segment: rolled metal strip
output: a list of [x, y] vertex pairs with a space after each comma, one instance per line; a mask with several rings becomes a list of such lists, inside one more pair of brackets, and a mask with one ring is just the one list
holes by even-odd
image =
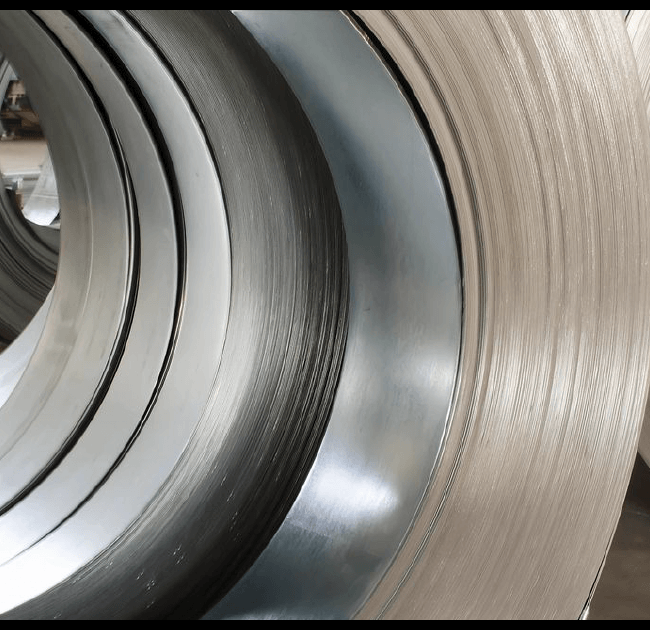
[[[54, 282], [58, 259], [58, 234], [42, 233], [27, 221], [8, 192], [0, 185], [0, 293], [2, 297], [0, 304], [0, 336], [5, 344], [9, 344], [26, 326], [44, 301]], [[1, 50], [0, 52], [0, 98], [4, 98], [8, 84], [16, 74]]]
[[[650, 15], [648, 11], [642, 10], [630, 10], [626, 18], [626, 25], [636, 60], [640, 79], [648, 114], [650, 117]], [[650, 466], [650, 405], [646, 409], [644, 423], [639, 442], [639, 452], [646, 463]]]
[[[57, 46], [58, 53], [38, 57], [60, 61], [46, 71], [57, 78], [71, 65], [91, 99], [106, 129], [112, 134], [126, 167], [124, 192], [135, 213], [132, 257], [136, 288], [116, 363], [85, 425], [73, 427], [75, 439], [16, 500], [7, 504], [0, 524], [11, 543], [0, 567], [4, 611], [10, 616], [160, 616], [197, 614], [239, 577], [278, 525], [309, 468], [325, 426], [338, 377], [347, 328], [347, 276], [345, 239], [333, 182], [312, 131], [281, 77], [231, 15], [218, 12], [150, 13], [87, 12], [83, 15], [44, 11], [32, 16], [17, 13], [1, 16], [13, 56], [28, 58], [43, 46]], [[74, 223], [66, 186], [75, 154], [59, 155], [65, 137], [54, 135], [52, 153], [61, 195], [63, 248], [54, 299], [76, 293], [65, 281], [67, 224]], [[37, 104], [46, 133], [62, 113], [47, 104], [44, 87]], [[121, 213], [111, 200], [87, 208], [88, 215]], [[44, 338], [62, 342], [50, 310]], [[29, 457], [16, 441], [5, 457]], [[38, 70], [25, 60], [20, 75], [33, 78]], [[102, 249], [107, 235], [96, 234], [89, 243]], [[104, 285], [104, 292], [119, 304], [120, 292]], [[111, 265], [90, 278], [101, 284]], [[20, 382], [6, 404], [21, 399]], [[26, 532], [17, 528], [31, 518], [37, 524]], [[45, 413], [29, 423], [27, 431], [50, 415]], [[77, 374], [86, 367], [81, 360], [70, 367]], [[204, 562], [209, 552], [219, 567]], [[101, 187], [110, 183], [98, 172]], [[34, 38], [25, 47], [25, 31]], [[196, 65], [198, 49], [205, 61]], [[90, 159], [88, 148], [77, 155]]]
[[0, 290], [2, 297], [0, 308], [0, 337], [9, 344], [24, 329], [46, 298], [54, 283], [58, 260], [58, 234], [47, 242], [48, 235], [40, 235], [25, 218], [4, 188], [0, 188]]
[[439, 468], [397, 558], [371, 597], [358, 612], [359, 617], [577, 618], [588, 599], [614, 531], [633, 464], [647, 388], [648, 309], [647, 125], [633, 57], [619, 12], [472, 11], [358, 11], [358, 15], [400, 69], [428, 119], [439, 147], [454, 198], [461, 241], [465, 303], [464, 336], [457, 392], [447, 444]]
[[276, 64], [300, 100], [316, 132], [335, 179], [347, 237], [350, 277], [350, 307], [348, 344], [328, 428], [311, 471], [285, 520], [250, 570], [209, 614], [209, 618], [349, 618], [360, 607], [394, 558], [440, 457], [456, 380], [461, 333], [462, 291], [456, 237], [442, 170], [420, 119], [384, 57], [346, 14], [338, 11], [296, 11], [243, 10], [234, 12]]
[[[11, 12], [2, 16], [3, 48], [16, 61], [12, 64], [27, 81], [35, 106], [48, 110], [43, 121], [55, 164], [63, 165], [58, 174], [61, 201], [70, 220], [70, 227], [62, 233], [62, 248], [70, 253], [60, 261], [58, 278], [40, 340], [31, 353], [28, 367], [0, 410], [2, 419], [0, 433], [0, 499], [3, 511], [9, 509], [50, 470], [76, 440], [83, 433], [119, 362], [134, 286], [132, 210], [127, 194], [123, 162], [119, 159], [117, 143], [102, 119], [93, 97], [79, 80], [75, 69], [53, 39], [46, 35], [36, 20], [20, 12]], [[49, 73], [37, 59], [41, 54], [50, 60], [53, 72]], [[69, 108], [66, 98], [75, 102], [76, 121], [64, 111]], [[97, 211], [109, 205], [109, 198], [116, 208], [113, 213]], [[33, 52], [23, 50], [28, 41]]]
[[[39, 343], [0, 412], [2, 514], [0, 518], [0, 603], [6, 617], [185, 617], [199, 615], [226, 592], [216, 617], [577, 618], [588, 600], [616, 524], [634, 458], [648, 383], [648, 177], [650, 134], [635, 65], [619, 12], [360, 11], [321, 17], [313, 38], [333, 37], [338, 51], [356, 50], [363, 67], [314, 45], [331, 62], [320, 66], [308, 53], [293, 56], [252, 28], [257, 20], [216, 12], [74, 12], [0, 13], [0, 33], [37, 87], [34, 97], [44, 124], [49, 120], [63, 216], [61, 269]], [[49, 103], [48, 75], [62, 81], [81, 103], [86, 136], [78, 133], [63, 101]], [[398, 93], [369, 105], [353, 90], [367, 74]], [[390, 120], [376, 115], [389, 100], [384, 116], [399, 118], [417, 150], [407, 160], [392, 141]], [[442, 252], [437, 259], [426, 254], [438, 232]], [[461, 255], [462, 294], [455, 247], [454, 226]], [[308, 77], [316, 66], [323, 71], [310, 91]], [[415, 171], [435, 186], [416, 187]], [[348, 94], [356, 115], [338, 104]], [[414, 198], [404, 198], [404, 173]]]

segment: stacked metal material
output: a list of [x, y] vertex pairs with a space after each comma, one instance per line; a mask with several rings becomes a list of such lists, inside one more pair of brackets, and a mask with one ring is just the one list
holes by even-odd
[[[650, 217], [650, 127], [633, 49], [620, 11], [58, 11], [0, 12], [0, 47], [25, 81], [51, 148], [61, 211], [61, 249], [54, 289], [36, 321], [5, 353], [8, 373], [0, 409], [0, 611], [8, 618], [579, 618], [591, 598], [618, 519], [638, 446], [650, 377]], [[1, 266], [42, 261], [31, 242], [0, 258]], [[4, 225], [22, 218], [9, 205]], [[10, 321], [13, 336], [25, 324]]]

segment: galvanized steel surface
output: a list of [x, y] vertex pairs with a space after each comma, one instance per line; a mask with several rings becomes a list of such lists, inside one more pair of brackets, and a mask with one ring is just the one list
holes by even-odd
[[[7, 618], [186, 618], [208, 614], [212, 618], [577, 618], [588, 603], [614, 531], [636, 452], [650, 375], [648, 358], [650, 133], [638, 72], [621, 12], [551, 11], [83, 11], [1, 12], [0, 47], [25, 80], [50, 144], [61, 205], [61, 252], [54, 290], [31, 324], [0, 357], [0, 542], [0, 605]], [[33, 264], [39, 249], [32, 238], [15, 255]], [[7, 206], [5, 225], [15, 220], [15, 208]]]

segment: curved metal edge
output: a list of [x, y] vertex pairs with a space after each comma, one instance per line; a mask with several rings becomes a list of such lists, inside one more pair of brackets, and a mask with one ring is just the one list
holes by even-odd
[[459, 263], [454, 228], [441, 176], [427, 138], [400, 87], [372, 47], [344, 14], [334, 11], [236, 11], [236, 15], [268, 53], [296, 93], [318, 135], [333, 173], [344, 217], [350, 260], [351, 304], [348, 343], [340, 383], [327, 432], [305, 485], [277, 534], [247, 574], [205, 618], [347, 618], [353, 616], [393, 558], [410, 523], [439, 457], [456, 377], [461, 331], [462, 301]]

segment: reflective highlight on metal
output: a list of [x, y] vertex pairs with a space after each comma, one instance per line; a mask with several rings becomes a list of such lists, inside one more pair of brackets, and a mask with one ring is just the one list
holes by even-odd
[[377, 52], [344, 14], [337, 11], [236, 11], [236, 15], [269, 54], [299, 98], [318, 135], [335, 180], [346, 229], [350, 266], [350, 323], [346, 355], [328, 429], [309, 477], [283, 524], [250, 571], [208, 616], [214, 618], [348, 618], [354, 614], [394, 557], [432, 474], [443, 442], [456, 375], [461, 331], [461, 290], [459, 262], [451, 216], [435, 157], [409, 102]]
[[650, 255], [648, 127], [635, 63], [619, 11], [421, 11], [357, 11], [402, 72], [427, 117], [440, 148], [456, 210], [463, 261], [464, 324], [458, 385], [445, 449], [438, 470], [396, 558], [358, 615], [362, 618], [578, 618], [592, 592], [618, 520], [634, 459], [648, 386]]
[[60, 224], [57, 220], [59, 213], [58, 193], [52, 163], [48, 151], [47, 156], [42, 166], [39, 176], [26, 204], [23, 209], [23, 213], [28, 220], [32, 223], [41, 226], [50, 226], [54, 229], [58, 229]]
[[[199, 28], [219, 42], [209, 65], [224, 119], [213, 128], [197, 118], [192, 84], [181, 83], [143, 27], [168, 29], [165, 12], [132, 18], [118, 12], [12, 12], [1, 14], [0, 37], [5, 51], [28, 85], [50, 145], [61, 201], [61, 262], [43, 332], [21, 378], [2, 407], [0, 608], [18, 617], [197, 614], [246, 567], [283, 516], [312, 459], [330, 407], [346, 335], [347, 279], [344, 236], [332, 180], [308, 124], [280, 78], [229, 14], [184, 14], [174, 32]], [[196, 565], [203, 557], [202, 545], [222, 550], [220, 584]], [[250, 120], [240, 120], [239, 99], [254, 101], [263, 81], [265, 100], [249, 108]], [[206, 522], [195, 515], [205, 501], [219, 508]], [[128, 598], [119, 595], [126, 582], [133, 584]], [[248, 515], [251, 511], [264, 513], [266, 521]], [[96, 563], [106, 568], [87, 572]]]
[[[0, 11], [0, 46], [29, 90], [50, 146], [62, 214], [59, 272], [46, 304], [0, 358], [0, 616], [5, 619], [42, 618], [228, 619], [575, 618], [586, 614], [617, 521], [636, 451], [650, 376], [650, 216], [650, 131], [636, 65], [620, 11], [102, 11]], [[36, 247], [26, 242], [15, 254], [29, 260]]]

